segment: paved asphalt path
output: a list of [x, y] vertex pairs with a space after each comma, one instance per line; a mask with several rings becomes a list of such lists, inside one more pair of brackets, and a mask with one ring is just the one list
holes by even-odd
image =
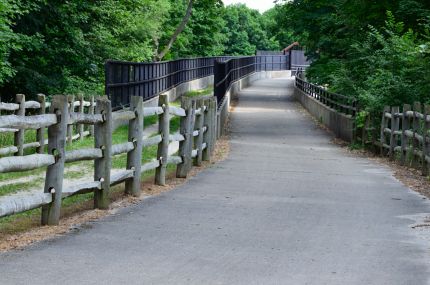
[[228, 159], [202, 172], [175, 190], [146, 200], [139, 205], [124, 209], [119, 214], [92, 223], [72, 233], [53, 240], [39, 243], [24, 250], [0, 254], [0, 284], [294, 284], [427, 284], [429, 273], [429, 233], [426, 227], [412, 229], [411, 225], [419, 223], [430, 210], [427, 200], [409, 190], [394, 179], [388, 169], [364, 158], [353, 157], [344, 150], [330, 143], [331, 137], [324, 131], [317, 128], [291, 97], [293, 81], [284, 79], [259, 80], [241, 92], [239, 103], [232, 116], [232, 149]]

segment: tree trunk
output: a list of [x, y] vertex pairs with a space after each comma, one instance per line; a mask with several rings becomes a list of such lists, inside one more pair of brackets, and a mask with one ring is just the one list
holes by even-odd
[[189, 0], [188, 6], [184, 17], [181, 22], [176, 29], [165, 48], [164, 48], [162, 52], [157, 55], [156, 58], [157, 61], [161, 61], [168, 52], [176, 40], [179, 35], [184, 29], [190, 18], [192, 13], [193, 0]]

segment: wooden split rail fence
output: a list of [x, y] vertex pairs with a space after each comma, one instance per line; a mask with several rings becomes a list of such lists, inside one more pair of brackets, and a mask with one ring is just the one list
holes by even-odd
[[[0, 128], [0, 133], [14, 133], [14, 144], [10, 146], [4, 146], [0, 148], [0, 156], [3, 156], [13, 154], [17, 156], [23, 156], [26, 149], [35, 149], [37, 153], [44, 153], [45, 146], [48, 145], [48, 141], [45, 136], [45, 127], [42, 127], [36, 130], [36, 140], [31, 142], [25, 142], [25, 129], [13, 128]], [[16, 96], [15, 103], [6, 103], [0, 102], [0, 111], [2, 115], [6, 112], [12, 113], [17, 116], [25, 116], [30, 113], [40, 115], [45, 114], [51, 103], [46, 101], [46, 96], [38, 93], [36, 101], [26, 101], [24, 94], [17, 94]], [[77, 96], [78, 101], [75, 101], [75, 96], [67, 96], [69, 111], [69, 113], [74, 113], [76, 109], [78, 109], [77, 113], [85, 114], [85, 110], [89, 115], [94, 114], [95, 103], [93, 95], [88, 102], [84, 100], [83, 96]], [[67, 127], [67, 140], [68, 144], [77, 139], [81, 140], [85, 137], [94, 134], [94, 127], [91, 125], [87, 127], [87, 130], [84, 129], [84, 124], [77, 124], [69, 123]]]
[[[216, 101], [215, 97], [201, 98], [182, 98], [181, 107], [169, 106], [168, 95], [159, 95], [159, 107], [144, 108], [142, 97], [132, 97], [129, 110], [113, 113], [111, 102], [105, 97], [97, 98], [93, 114], [84, 114], [81, 108], [75, 113], [70, 105], [70, 97], [58, 95], [53, 97], [49, 112], [26, 116], [23, 112], [12, 115], [0, 115], [0, 129], [16, 129], [21, 132], [27, 129], [48, 129], [48, 144], [47, 153], [41, 153], [0, 158], [0, 173], [32, 170], [47, 166], [44, 190], [39, 193], [24, 195], [14, 195], [0, 199], [0, 217], [42, 207], [42, 224], [54, 225], [59, 223], [62, 199], [73, 195], [94, 192], [94, 207], [105, 210], [109, 205], [109, 197], [110, 187], [125, 181], [125, 192], [136, 196], [140, 194], [141, 173], [155, 169], [155, 184], [165, 185], [167, 164], [177, 164], [176, 177], [185, 178], [193, 165], [200, 166], [203, 160], [209, 160], [214, 149], [216, 138]], [[63, 187], [64, 169], [66, 163], [85, 160], [94, 160], [94, 179], [86, 183], [74, 185], [68, 188]], [[72, 124], [94, 126], [94, 148], [66, 151], [65, 146], [69, 136], [68, 127]], [[128, 120], [128, 142], [112, 145], [113, 127], [118, 120]], [[159, 133], [149, 138], [143, 137], [143, 123], [144, 117], [157, 114], [159, 118]], [[127, 154], [127, 165], [124, 171], [111, 173], [112, 156]], [[142, 164], [142, 153], [147, 146], [158, 145], [157, 157], [152, 161]], [[180, 116], [180, 131], [176, 134], [170, 134], [170, 116]], [[169, 144], [179, 140], [179, 155], [169, 156]]]
[[430, 105], [426, 105], [416, 102], [413, 106], [405, 104], [401, 111], [399, 107], [393, 107], [385, 106], [383, 112], [380, 131], [380, 139], [379, 144], [381, 155], [388, 155], [393, 160], [398, 159], [402, 165], [408, 165], [416, 168], [421, 169], [423, 175], [429, 175], [430, 155]]

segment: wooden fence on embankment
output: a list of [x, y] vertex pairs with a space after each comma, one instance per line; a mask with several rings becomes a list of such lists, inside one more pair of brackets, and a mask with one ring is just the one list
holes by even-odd
[[[83, 113], [80, 107], [78, 113], [74, 111], [74, 100], [70, 97], [59, 95], [53, 97], [48, 114], [44, 112], [42, 96], [39, 102], [24, 103], [20, 102], [18, 110], [15, 105], [9, 105], [9, 111], [21, 110], [14, 115], [0, 115], [0, 129], [14, 132], [20, 134], [29, 129], [38, 130], [38, 141], [40, 150], [35, 154], [5, 157], [0, 158], [0, 173], [27, 171], [46, 167], [45, 189], [39, 193], [26, 196], [11, 196], [0, 201], [0, 217], [42, 207], [42, 224], [59, 224], [62, 199], [73, 195], [94, 192], [94, 204], [96, 208], [104, 209], [108, 208], [110, 187], [125, 181], [125, 192], [137, 196], [140, 192], [141, 173], [155, 169], [155, 184], [165, 185], [167, 164], [177, 164], [176, 176], [185, 179], [193, 164], [200, 165], [203, 160], [209, 160], [215, 146], [216, 134], [216, 98], [182, 98], [181, 107], [170, 106], [167, 95], [160, 95], [158, 107], [144, 108], [142, 97], [131, 97], [129, 110], [113, 113], [111, 102], [105, 97], [96, 98], [94, 112]], [[65, 164], [85, 160], [94, 160], [94, 179], [85, 183], [74, 185], [68, 188], [63, 187], [64, 172]], [[72, 125], [87, 126], [94, 129], [94, 147], [69, 151], [65, 148]], [[143, 138], [143, 123], [144, 117], [158, 114], [159, 124], [159, 133], [149, 138]], [[128, 142], [112, 145], [112, 134], [117, 122], [128, 121]], [[127, 164], [125, 170], [111, 174], [112, 156], [127, 154]], [[143, 164], [141, 159], [144, 148], [158, 144], [157, 155], [153, 161]], [[170, 134], [170, 116], [180, 116], [180, 134]], [[169, 156], [168, 150], [170, 142], [179, 141], [178, 156]], [[21, 105], [33, 106], [40, 111], [33, 115], [27, 115]], [[43, 132], [46, 127], [48, 135], [46, 153], [41, 146], [45, 141]], [[83, 128], [78, 127], [79, 134]], [[1, 106], [7, 106], [2, 102]]]
[[[27, 149], [27, 152], [43, 153], [48, 141], [45, 135], [46, 133], [46, 127], [40, 127], [36, 132], [34, 141], [25, 141], [25, 129], [11, 128], [0, 128], [0, 133], [4, 135], [8, 133], [13, 133], [14, 139], [13, 145], [3, 146], [0, 149], [0, 156], [3, 156], [13, 154], [21, 157]], [[13, 114], [19, 116], [25, 116], [30, 113], [33, 114], [42, 115], [46, 113], [46, 109], [50, 107], [51, 103], [46, 101], [46, 96], [38, 93], [36, 101], [26, 101], [24, 94], [17, 94], [16, 96], [15, 103], [8, 103], [0, 102], [0, 116], [6, 113]], [[67, 97], [69, 109], [69, 113], [73, 113], [90, 114], [94, 114], [95, 105], [94, 96], [89, 97], [89, 101], [85, 101], [83, 96], [76, 96], [77, 100], [75, 102], [75, 96], [71, 95]], [[67, 143], [70, 144], [75, 140], [81, 140], [87, 136], [93, 136], [94, 132], [94, 127], [91, 125], [85, 128], [84, 124], [68, 124], [67, 129]]]
[[402, 165], [409, 166], [421, 170], [423, 175], [429, 175], [430, 155], [430, 105], [423, 104], [416, 102], [412, 105], [406, 104], [401, 108], [397, 106], [393, 107], [385, 106], [381, 116], [380, 129], [378, 130], [373, 127], [368, 117], [362, 129], [361, 139], [364, 145], [372, 145], [383, 156], [388, 156], [392, 161], [397, 161]]

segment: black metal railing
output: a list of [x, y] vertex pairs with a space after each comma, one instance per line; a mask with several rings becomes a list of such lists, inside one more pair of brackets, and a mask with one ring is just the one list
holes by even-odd
[[255, 56], [256, 70], [257, 71], [273, 71], [290, 70], [290, 57], [287, 55], [263, 55], [259, 56]]
[[245, 57], [233, 59], [228, 60], [223, 62], [221, 61], [216, 61], [214, 68], [214, 94], [217, 98], [218, 106], [222, 104], [225, 95], [233, 83], [241, 79], [246, 76], [251, 74], [258, 70], [257, 57], [252, 56], [250, 57]]
[[302, 78], [302, 73], [298, 73], [295, 80], [295, 86], [309, 96], [314, 98], [323, 104], [340, 112], [354, 116], [355, 116], [358, 110], [358, 100], [354, 98], [339, 94], [327, 91], [327, 90], [314, 84], [310, 83], [306, 81]]
[[214, 75], [214, 67], [215, 61], [225, 61], [243, 58], [254, 58], [255, 71], [265, 71], [288, 70], [290, 65], [289, 55], [263, 55], [265, 56], [243, 57], [236, 57], [228, 56], [197, 58], [181, 59], [170, 61], [146, 63], [142, 63], [119, 61], [107, 61], [105, 65], [105, 92], [112, 102], [112, 108], [117, 109], [129, 105], [131, 96], [141, 96], [144, 100], [148, 100], [162, 93], [183, 83], [205, 77]]

